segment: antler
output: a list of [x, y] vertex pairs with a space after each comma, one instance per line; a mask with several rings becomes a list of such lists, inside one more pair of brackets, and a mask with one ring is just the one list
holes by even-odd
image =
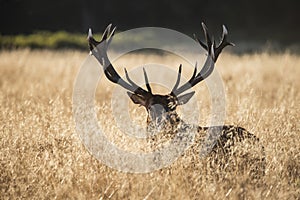
[[216, 62], [218, 57], [224, 48], [228, 45], [234, 46], [234, 44], [227, 41], [227, 36], [228, 32], [225, 26], [223, 24], [223, 29], [222, 38], [218, 46], [216, 48], [215, 43], [215, 42], [211, 40], [211, 38], [208, 33], [208, 29], [204, 23], [202, 21], [202, 26], [204, 33], [206, 41], [206, 45], [201, 41], [195, 37], [195, 38], [203, 48], [207, 50], [208, 54], [207, 58], [203, 67], [197, 75], [197, 62], [195, 65], [194, 71], [192, 76], [189, 80], [189, 81], [184, 84], [178, 88], [178, 87], [180, 80], [181, 75], [182, 65], [179, 66], [179, 68], [177, 80], [173, 89], [172, 90], [171, 95], [177, 96], [187, 90], [191, 88], [195, 85], [207, 78], [213, 71], [214, 67], [214, 63]]
[[212, 41], [210, 36], [209, 35], [207, 26], [202, 22], [201, 24], [203, 29], [206, 41], [206, 44], [204, 43], [194, 35], [195, 40], [198, 41], [201, 46], [209, 52], [210, 51], [209, 46], [210, 48], [213, 44], [214, 53], [215, 51], [215, 56], [214, 61], [216, 62], [218, 57], [223, 49], [227, 46], [229, 45], [231, 46], [235, 46], [234, 43], [228, 42], [227, 39], [228, 32], [226, 27], [225, 26], [225, 25], [222, 26], [223, 30], [222, 35], [222, 37], [217, 47], [215, 45], [215, 41]]
[[[125, 74], [127, 81], [121, 78], [114, 68], [109, 59], [107, 55], [107, 50], [110, 43], [115, 32], [116, 28], [115, 26], [111, 31], [111, 24], [106, 28], [100, 41], [97, 41], [93, 38], [91, 29], [89, 29], [88, 36], [89, 45], [91, 52], [96, 58], [103, 67], [106, 77], [111, 81], [136, 94], [143, 96], [152, 95], [152, 92], [145, 69], [143, 69], [147, 91], [139, 86], [130, 79], [126, 68], [124, 68]], [[201, 41], [195, 37], [195, 38], [203, 48], [207, 50], [208, 54], [206, 61], [203, 67], [197, 75], [197, 62], [192, 76], [189, 81], [184, 84], [178, 88], [180, 82], [182, 67], [180, 64], [179, 68], [177, 80], [172, 90], [171, 94], [176, 96], [182, 93], [202, 81], [206, 78], [212, 73], [214, 68], [214, 64], [217, 60], [218, 57], [224, 48], [229, 45], [234, 46], [234, 44], [227, 41], [228, 32], [225, 26], [223, 24], [223, 31], [221, 40], [218, 46], [216, 46], [214, 41], [212, 41], [210, 36], [208, 33], [208, 29], [204, 23], [202, 23], [202, 26], [206, 40], [206, 44]]]
[[148, 77], [144, 68], [144, 73], [146, 85], [148, 91], [145, 90], [139, 86], [130, 79], [127, 71], [125, 67], [124, 69], [126, 77], [126, 78], [128, 82], [121, 78], [119, 74], [116, 71], [110, 61], [107, 55], [107, 50], [110, 43], [115, 32], [116, 28], [117, 27], [114, 27], [111, 32], [111, 26], [113, 25], [109, 24], [103, 33], [103, 35], [100, 41], [96, 41], [93, 37], [91, 29], [89, 29], [88, 36], [87, 40], [88, 38], [89, 45], [91, 52], [102, 66], [105, 74], [108, 79], [114, 83], [118, 84], [124, 88], [136, 94], [138, 94], [144, 96], [148, 94], [152, 94], [152, 91], [148, 81]]

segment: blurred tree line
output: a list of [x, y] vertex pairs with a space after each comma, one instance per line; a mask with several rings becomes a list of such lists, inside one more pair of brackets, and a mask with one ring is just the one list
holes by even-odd
[[110, 23], [117, 25], [119, 30], [123, 30], [145, 26], [157, 26], [174, 29], [187, 34], [198, 33], [202, 32], [200, 24], [203, 21], [207, 24], [212, 33], [216, 35], [220, 34], [222, 24], [226, 24], [232, 36], [240, 40], [261, 41], [274, 41], [287, 44], [299, 44], [300, 38], [300, 25], [299, 27], [300, 15], [299, 8], [300, 0], [287, 0], [283, 1], [275, 0], [271, 1], [255, 0], [250, 1], [244, 0], [229, 0], [225, 1], [217, 0], [212, 1], [208, 0], [181, 1], [177, 0], [170, 1], [164, 0], [153, 0], [149, 1], [133, 0], [129, 1], [107, 0], [61, 0], [57, 1], [51, 0], [0, 0], [0, 35], [23, 34], [28, 34], [40, 30], [57, 31], [62, 30], [70, 32], [82, 33], [86, 33], [89, 27], [92, 27], [95, 31], [100, 32]]

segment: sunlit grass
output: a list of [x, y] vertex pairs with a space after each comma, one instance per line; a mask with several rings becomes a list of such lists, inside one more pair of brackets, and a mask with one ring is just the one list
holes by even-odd
[[[190, 156], [185, 156], [166, 169], [147, 174], [127, 174], [108, 168], [87, 152], [76, 133], [72, 115], [72, 100], [73, 84], [79, 69], [88, 54], [75, 51], [32, 51], [26, 50], [0, 52], [0, 99], [1, 103], [0, 120], [0, 132], [0, 179], [1, 199], [25, 198], [30, 199], [58, 198], [99, 199], [211, 199], [223, 199], [227, 197], [231, 199], [297, 199], [300, 195], [300, 148], [299, 143], [300, 135], [300, 84], [299, 80], [300, 70], [300, 57], [287, 53], [271, 55], [266, 53], [238, 56], [226, 53], [220, 56], [216, 69], [220, 72], [225, 85], [227, 106], [226, 124], [232, 124], [241, 126], [258, 136], [265, 147], [267, 161], [266, 174], [259, 184], [251, 182], [246, 174], [235, 172], [225, 173], [222, 178], [218, 178], [219, 171], [209, 170], [203, 161], [197, 161], [194, 165], [189, 162]], [[108, 119], [112, 119], [110, 104], [111, 91], [115, 86], [103, 78], [96, 93], [97, 107], [99, 120], [107, 130], [116, 130]], [[177, 68], [179, 61], [170, 56], [148, 55], [139, 54], [128, 56], [116, 61], [115, 65], [133, 67], [150, 62], [166, 64]], [[200, 125], [205, 125], [210, 108], [210, 102], [205, 84], [201, 84], [197, 89], [202, 93], [196, 95], [200, 106]], [[130, 103], [130, 116], [137, 122], [143, 125], [143, 120], [146, 120], [146, 111]], [[189, 76], [191, 71], [184, 69], [183, 74]], [[126, 141], [130, 144], [131, 140], [127, 137]], [[113, 139], [123, 139], [121, 136]]]

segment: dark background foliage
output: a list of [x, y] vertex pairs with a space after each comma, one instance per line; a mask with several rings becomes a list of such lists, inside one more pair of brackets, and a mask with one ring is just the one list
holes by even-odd
[[123, 30], [133, 28], [145, 26], [157, 26], [174, 29], [187, 34], [198, 33], [201, 31], [200, 23], [203, 21], [207, 24], [212, 33], [216, 32], [216, 36], [221, 30], [221, 25], [226, 24], [231, 34], [234, 38], [239, 40], [265, 42], [271, 41], [280, 44], [288, 45], [299, 44], [300, 40], [300, 28], [299, 24], [300, 20], [300, 0], [287, 0], [283, 1], [275, 0], [271, 1], [255, 0], [250, 1], [246, 0], [204, 0], [184, 1], [175, 0], [171, 1], [163, 0], [154, 0], [148, 1], [134, 0], [128, 1], [106, 0], [61, 0], [57, 1], [51, 0], [0, 0], [0, 34], [4, 35], [23, 34], [29, 34], [39, 30], [57, 31], [62, 30], [70, 32], [85, 33], [90, 26], [97, 32], [103, 31], [106, 25], [110, 23], [117, 25], [119, 30]]

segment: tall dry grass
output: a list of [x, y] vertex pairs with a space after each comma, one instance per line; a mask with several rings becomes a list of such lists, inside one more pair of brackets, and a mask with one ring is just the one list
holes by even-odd
[[[51, 199], [55, 198], [62, 199], [68, 198], [75, 199], [212, 199], [299, 199], [300, 195], [300, 127], [299, 122], [300, 114], [300, 57], [287, 53], [273, 55], [266, 53], [238, 56], [224, 53], [219, 59], [217, 68], [223, 78], [226, 92], [227, 108], [226, 123], [238, 125], [244, 127], [259, 137], [265, 147], [267, 164], [265, 176], [258, 182], [253, 183], [245, 173], [241, 175], [234, 172], [226, 173], [222, 179], [217, 178], [218, 171], [209, 171], [203, 162], [199, 161], [196, 165], [189, 165], [184, 157], [167, 168], [147, 174], [134, 174], [119, 172], [104, 165], [87, 152], [75, 131], [75, 126], [72, 116], [72, 91], [76, 75], [87, 54], [73, 51], [44, 51], [16, 50], [16, 51], [0, 51], [0, 99], [1, 103], [0, 120], [1, 131], [0, 136], [0, 183], [1, 199]], [[149, 56], [140, 54], [129, 56], [119, 60], [116, 64], [131, 66], [151, 62], [170, 64], [178, 66], [177, 60], [167, 56], [162, 57], [157, 55]], [[110, 96], [109, 92], [114, 86], [102, 78], [105, 89], [97, 90], [97, 98], [100, 118], [104, 116], [109, 118], [109, 106], [105, 106], [109, 101]], [[206, 114], [209, 110], [209, 102], [204, 84], [198, 88], [204, 94], [198, 94], [197, 99], [201, 104], [201, 117], [205, 123]], [[129, 108], [138, 109], [132, 113], [134, 120], [140, 122], [147, 119], [145, 111], [131, 104]], [[138, 119], [133, 113], [140, 113]], [[112, 122], [107, 121], [107, 127]]]

